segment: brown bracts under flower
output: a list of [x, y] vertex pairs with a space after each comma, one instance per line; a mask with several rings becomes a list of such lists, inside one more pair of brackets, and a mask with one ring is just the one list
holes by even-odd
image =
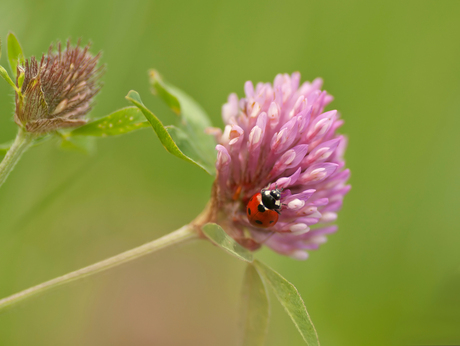
[[[80, 40], [74, 48], [67, 40], [67, 45], [63, 52], [59, 42], [57, 52], [53, 52], [53, 46], [50, 47], [47, 55], [43, 55], [39, 62], [33, 56], [22, 66], [18, 65], [16, 85], [21, 89], [21, 95], [16, 94], [16, 101], [15, 122], [26, 131], [39, 134], [54, 131], [61, 128], [74, 127], [86, 124], [85, 115], [92, 109], [92, 100], [99, 91], [101, 87], [99, 80], [105, 66], [97, 67], [100, 53], [94, 56], [89, 53], [89, 45], [83, 48], [80, 47]], [[22, 86], [20, 84], [23, 77]]]

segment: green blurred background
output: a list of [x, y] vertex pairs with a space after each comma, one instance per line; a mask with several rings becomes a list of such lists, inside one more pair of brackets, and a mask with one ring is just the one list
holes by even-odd
[[[341, 130], [351, 139], [346, 157], [352, 172], [352, 189], [339, 216], [339, 232], [303, 263], [263, 250], [257, 255], [297, 286], [306, 303], [323, 345], [385, 345], [460, 344], [460, 162], [458, 157], [460, 145], [460, 1], [248, 1], [120, 1], [0, 0], [0, 35], [4, 43], [9, 30], [15, 32], [28, 56], [42, 54], [51, 42], [69, 37], [93, 41], [93, 51], [101, 50], [108, 69], [92, 117], [100, 117], [128, 104], [124, 97], [131, 88], [139, 91], [145, 103], [168, 124], [174, 116], [149, 93], [147, 69], [155, 67], [171, 82], [186, 91], [204, 106], [216, 126], [221, 126], [220, 109], [230, 91], [242, 95], [244, 81], [272, 81], [276, 73], [300, 70], [304, 81], [323, 76], [326, 89], [336, 97], [331, 107], [340, 111], [347, 124]], [[51, 141], [27, 152], [0, 192], [0, 293], [2, 297], [157, 238], [185, 224], [204, 208], [213, 180], [197, 168], [166, 153], [152, 131], [147, 129], [129, 135], [99, 140], [97, 154], [91, 157], [75, 152], [63, 152]], [[234, 345], [236, 340], [237, 305], [244, 264], [205, 242], [196, 242], [164, 251], [33, 299], [0, 315], [0, 345]], [[278, 303], [274, 299], [267, 345], [302, 345], [303, 341]], [[0, 144], [15, 137], [12, 93], [6, 82], [0, 81]], [[0, 64], [7, 65], [5, 48]]]

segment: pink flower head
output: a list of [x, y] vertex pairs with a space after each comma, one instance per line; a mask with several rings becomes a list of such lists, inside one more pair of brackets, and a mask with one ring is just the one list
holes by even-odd
[[[245, 83], [245, 98], [239, 99], [236, 94], [231, 94], [221, 110], [225, 125], [224, 133], [218, 134], [217, 176], [215, 186], [215, 197], [219, 213], [218, 219], [226, 231], [240, 244], [254, 251], [264, 244], [281, 254], [304, 260], [309, 256], [306, 251], [317, 249], [326, 239], [326, 235], [336, 231], [336, 226], [330, 224], [337, 219], [337, 211], [341, 208], [343, 197], [351, 189], [346, 183], [349, 177], [349, 170], [344, 168], [345, 164], [343, 156], [346, 145], [346, 138], [335, 133], [342, 123], [336, 110], [324, 112], [324, 108], [332, 101], [333, 97], [321, 89], [322, 79], [300, 84], [300, 73], [280, 74], [275, 77], [274, 83], [258, 83], [255, 88], [250, 81]], [[246, 212], [246, 206], [250, 198], [267, 186], [271, 189], [277, 187], [282, 189], [281, 199], [282, 207], [278, 222], [270, 228], [259, 228], [250, 224]]]

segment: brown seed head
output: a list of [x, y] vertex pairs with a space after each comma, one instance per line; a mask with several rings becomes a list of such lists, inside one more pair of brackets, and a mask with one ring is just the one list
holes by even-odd
[[53, 52], [53, 46], [50, 47], [47, 55], [43, 55], [39, 63], [33, 56], [22, 66], [18, 66], [17, 75], [24, 74], [24, 80], [22, 86], [18, 85], [20, 78], [18, 77], [16, 83], [21, 89], [22, 96], [16, 94], [16, 101], [15, 122], [28, 132], [39, 133], [46, 133], [62, 128], [81, 126], [86, 123], [85, 115], [91, 110], [93, 97], [99, 92], [101, 85], [99, 79], [105, 66], [97, 67], [100, 53], [93, 57], [89, 52], [90, 44], [81, 49], [79, 40], [75, 47], [71, 47], [69, 40], [63, 52], [59, 42], [57, 52]]

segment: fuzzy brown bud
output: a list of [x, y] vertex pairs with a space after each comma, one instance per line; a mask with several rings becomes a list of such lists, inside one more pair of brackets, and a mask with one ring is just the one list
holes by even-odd
[[81, 126], [86, 123], [85, 115], [91, 110], [93, 97], [99, 92], [101, 86], [99, 79], [105, 66], [97, 67], [100, 54], [94, 56], [89, 53], [89, 45], [81, 49], [79, 41], [75, 47], [71, 47], [69, 40], [63, 52], [59, 42], [57, 52], [53, 52], [53, 46], [50, 47], [47, 55], [43, 55], [39, 62], [33, 57], [25, 61], [24, 66], [18, 66], [17, 73], [18, 77], [16, 83], [22, 94], [16, 94], [15, 122], [28, 132], [40, 134], [50, 132], [62, 128]]

